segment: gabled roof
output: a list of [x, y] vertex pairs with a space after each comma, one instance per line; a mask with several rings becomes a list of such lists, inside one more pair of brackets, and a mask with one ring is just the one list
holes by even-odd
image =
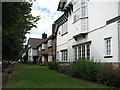
[[41, 42], [37, 47], [37, 48], [42, 45], [42, 44], [47, 42], [49, 40], [54, 38], [53, 35], [50, 35], [48, 38], [44, 39], [43, 38]]
[[42, 39], [34, 38], [29, 38], [28, 43], [29, 46], [30, 44], [31, 48], [37, 48], [37, 47], [42, 41]]

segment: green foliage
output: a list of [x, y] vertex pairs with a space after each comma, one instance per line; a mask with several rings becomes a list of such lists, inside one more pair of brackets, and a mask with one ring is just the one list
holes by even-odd
[[73, 78], [63, 74], [60, 74], [52, 70], [51, 70], [44, 66], [31, 65], [27, 64], [14, 64], [15, 68], [14, 67], [14, 71], [11, 75], [11, 76], [6, 84], [6, 89], [13, 88], [20, 88], [22, 90], [28, 88], [108, 88], [108, 87], [96, 83], [90, 82], [83, 80]]
[[48, 67], [53, 70], [58, 70], [58, 65], [62, 63], [63, 62], [50, 61], [52, 62], [48, 62]]
[[110, 86], [113, 86], [120, 87], [120, 69], [119, 71], [120, 68], [116, 69], [114, 69], [112, 65], [108, 64], [104, 64], [106, 65], [103, 65], [100, 71], [97, 75], [97, 82], [103, 84]]
[[72, 75], [71, 74], [72, 65], [70, 64], [59, 64], [58, 67], [58, 72], [63, 73], [68, 75]]
[[79, 59], [79, 60], [74, 63], [76, 64], [73, 64], [71, 72], [72, 72], [72, 76], [84, 79], [86, 80], [95, 81], [97, 80], [97, 76], [96, 78], [98, 71], [99, 73], [100, 65], [99, 63], [96, 63], [92, 61], [85, 59]]
[[25, 42], [25, 34], [28, 33], [31, 28], [36, 27], [36, 22], [40, 19], [39, 16], [35, 17], [32, 16], [31, 11], [32, 3], [24, 2], [3, 2], [2, 5], [2, 42], [3, 40], [2, 45], [3, 47], [2, 48], [3, 50], [2, 51], [3, 59], [6, 60], [16, 60], [20, 57], [20, 53], [22, 49], [22, 43]]

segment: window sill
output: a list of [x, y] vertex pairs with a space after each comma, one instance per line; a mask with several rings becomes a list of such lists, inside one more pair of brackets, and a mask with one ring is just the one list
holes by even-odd
[[108, 56], [104, 56], [104, 58], [112, 58], [114, 57], [110, 55]]
[[69, 32], [67, 32], [61, 35], [62, 36], [63, 36]]

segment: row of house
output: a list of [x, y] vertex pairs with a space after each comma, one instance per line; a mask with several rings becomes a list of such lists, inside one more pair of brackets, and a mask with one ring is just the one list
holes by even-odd
[[34, 51], [29, 48], [28, 53], [28, 61], [31, 60], [29, 56], [29, 50], [36, 52], [36, 59], [34, 56], [35, 61], [46, 62], [54, 60], [54, 61], [73, 62], [78, 59], [82, 57], [83, 57], [96, 61], [114, 63], [119, 63], [120, 61], [120, 0], [113, 0], [115, 1], [107, 0], [102, 1], [98, 0], [60, 0], [57, 11], [64, 12], [64, 14], [55, 21], [54, 22], [52, 30], [52, 34], [51, 36], [47, 38], [46, 34], [44, 32], [43, 37], [39, 42], [39, 46], [38, 44]]

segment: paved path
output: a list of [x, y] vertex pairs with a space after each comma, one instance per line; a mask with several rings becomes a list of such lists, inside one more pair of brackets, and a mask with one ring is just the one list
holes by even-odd
[[4, 69], [2, 73], [1, 72], [2, 76], [1, 74], [2, 77], [1, 82], [2, 80], [2, 84], [1, 88], [3, 86], [4, 87], [7, 81], [7, 80], [9, 73], [12, 69], [12, 65], [9, 65], [8, 67]]

